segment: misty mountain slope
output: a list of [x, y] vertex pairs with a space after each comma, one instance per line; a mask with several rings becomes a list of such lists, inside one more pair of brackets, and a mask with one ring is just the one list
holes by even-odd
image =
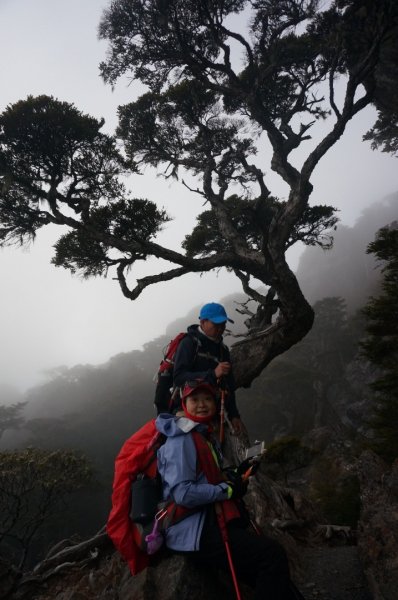
[[[26, 395], [28, 402], [25, 418], [30, 419], [38, 417], [61, 418], [65, 415], [78, 413], [90, 406], [94, 413], [106, 412], [111, 405], [116, 406], [125, 404], [132, 409], [128, 413], [128, 418], [139, 417], [145, 418], [152, 404], [154, 389], [153, 377], [157, 370], [165, 346], [180, 331], [184, 331], [189, 324], [197, 322], [200, 306], [198, 305], [179, 319], [167, 325], [164, 334], [144, 345], [143, 349], [116, 355], [102, 365], [77, 365], [71, 368], [61, 367], [48, 372], [48, 381], [29, 390]], [[307, 247], [302, 256], [298, 269], [298, 276], [305, 293], [311, 303], [326, 297], [340, 297], [345, 299], [349, 313], [364, 304], [371, 293], [376, 293], [381, 270], [375, 266], [373, 255], [366, 255], [366, 248], [379, 227], [398, 218], [398, 193], [367, 209], [354, 227], [340, 226], [336, 232], [334, 249], [326, 252], [314, 247]], [[246, 298], [242, 293], [221, 300], [234, 320], [233, 334], [245, 332], [244, 322], [246, 316], [242, 316], [236, 310]], [[226, 336], [226, 342], [231, 345], [237, 338]], [[209, 301], [219, 300], [209, 294]]]
[[363, 320], [358, 316], [348, 316], [344, 300], [339, 297], [324, 299], [314, 304], [315, 320], [313, 328], [307, 337], [283, 355], [275, 359], [253, 383], [250, 389], [238, 392], [238, 403], [245, 421], [249, 428], [252, 438], [264, 439], [268, 443], [281, 436], [294, 436], [301, 438], [313, 429], [322, 427], [341, 428], [361, 428], [363, 401], [369, 402], [370, 393], [366, 386], [371, 374], [367, 372], [370, 368], [366, 362], [358, 356], [358, 343], [363, 334]]
[[[358, 264], [359, 248], [365, 248], [364, 238], [374, 239], [375, 230], [370, 234], [375, 219], [364, 216], [354, 228], [342, 228], [341, 253], [320, 254], [307, 268], [312, 270], [310, 281], [322, 296], [319, 285], [328, 276], [339, 292], [314, 303], [316, 317], [313, 329], [301, 342], [273, 361], [248, 390], [238, 390], [238, 404], [252, 439], [264, 439], [268, 444], [282, 436], [310, 439], [312, 434], [316, 444], [342, 439], [360, 431], [369, 406], [370, 395], [366, 385], [371, 377], [368, 366], [358, 355], [358, 342], [364, 333], [361, 318], [347, 314], [343, 292], [348, 294], [353, 272]], [[91, 535], [102, 526], [109, 511], [111, 485], [115, 457], [124, 441], [155, 413], [153, 403], [155, 386], [153, 379], [162, 356], [162, 350], [178, 331], [182, 331], [191, 323], [197, 322], [199, 307], [195, 307], [191, 312], [169, 325], [165, 334], [147, 343], [142, 349], [120, 354], [100, 366], [78, 365], [69, 369], [64, 367], [53, 370], [48, 381], [28, 391], [23, 399], [28, 401], [25, 413], [26, 424], [18, 431], [7, 431], [1, 441], [1, 449], [30, 445], [47, 448], [72, 448], [82, 451], [93, 461], [101, 487], [90, 495], [78, 495], [65, 517], [57, 523], [57, 539], [76, 533]], [[375, 280], [358, 277], [355, 281], [356, 303], [364, 305], [369, 294], [376, 291], [380, 270], [374, 270]], [[236, 301], [244, 301], [242, 294], [222, 299], [230, 316], [236, 321], [234, 331], [238, 333], [244, 330], [243, 321], [247, 317], [238, 313]], [[45, 545], [55, 541], [53, 524], [44, 537]], [[393, 211], [390, 206], [381, 220], [387, 223]], [[320, 259], [328, 259], [328, 269]], [[349, 252], [350, 244], [355, 242], [353, 251]], [[340, 274], [340, 284], [337, 276], [329, 277], [334, 273]], [[235, 338], [226, 338], [232, 344]], [[44, 550], [38, 546], [38, 555]]]
[[375, 292], [380, 276], [380, 270], [377, 266], [373, 255], [366, 254], [366, 249], [369, 243], [374, 239], [376, 231], [381, 227], [398, 219], [398, 193], [386, 197], [383, 201], [374, 204], [365, 210], [352, 228], [340, 224], [334, 234], [334, 247], [330, 250], [324, 251], [318, 247], [307, 247], [301, 257], [297, 271], [298, 280], [305, 296], [311, 304], [323, 298], [336, 296], [343, 297], [346, 301], [348, 310], [350, 314], [364, 304], [364, 300]]
[[[26, 443], [28, 439], [36, 443], [43, 437], [46, 444], [57, 443], [69, 446], [75, 444], [88, 453], [93, 438], [102, 439], [102, 443], [115, 450], [130, 433], [147, 419], [154, 415], [153, 400], [155, 386], [153, 379], [162, 356], [163, 349], [179, 331], [184, 331], [189, 324], [197, 322], [200, 307], [196, 306], [188, 313], [167, 326], [166, 333], [147, 343], [143, 349], [117, 355], [101, 366], [79, 365], [72, 368], [61, 367], [49, 373], [50, 380], [28, 391], [25, 398], [28, 402], [25, 414], [28, 425], [21, 443]], [[367, 245], [374, 237], [378, 227], [393, 220], [397, 215], [398, 193], [366, 210], [353, 228], [342, 226], [338, 229], [334, 248], [329, 253], [310, 247], [305, 250], [298, 269], [298, 275], [307, 296], [313, 302], [326, 297], [344, 298], [349, 312], [364, 304], [370, 294], [376, 292], [381, 270], [375, 267], [373, 256], [365, 253]], [[268, 440], [285, 431], [302, 434], [310, 427], [312, 415], [320, 415], [319, 397], [325, 394], [331, 396], [346, 393], [335, 384], [332, 392], [322, 379], [322, 384], [328, 391], [321, 394], [314, 387], [314, 375], [305, 349], [315, 344], [317, 338], [316, 327], [302, 342], [271, 364], [252, 385], [251, 390], [238, 390], [238, 402], [249, 427], [253, 424], [256, 438], [260, 434]], [[234, 334], [244, 332], [244, 315], [238, 314], [239, 305], [245, 298], [243, 294], [221, 299], [235, 322], [233, 328]], [[2, 445], [11, 445], [15, 432], [7, 432]], [[325, 320], [324, 344], [328, 344], [327, 330], [333, 325]], [[48, 418], [53, 422], [53, 435], [43, 433], [49, 426]], [[236, 338], [226, 337], [227, 343], [232, 344]], [[304, 361], [297, 359], [300, 352], [306, 357]], [[325, 368], [330, 372], [332, 363], [325, 363]], [[101, 423], [106, 423], [106, 431], [102, 431]], [[301, 406], [295, 415], [295, 406]], [[102, 446], [98, 455], [104, 455]], [[100, 427], [102, 436], [97, 435]]]
[[[63, 366], [53, 369], [47, 373], [48, 380], [42, 384], [29, 389], [24, 397], [28, 402], [25, 412], [25, 419], [30, 420], [42, 417], [60, 419], [85, 412], [99, 416], [106, 412], [110, 413], [121, 410], [126, 410], [125, 419], [131, 418], [136, 424], [153, 415], [153, 402], [155, 390], [155, 377], [165, 349], [170, 341], [178, 333], [186, 330], [188, 325], [198, 322], [199, 306], [192, 309], [187, 315], [167, 325], [166, 333], [145, 344], [143, 349], [119, 354], [109, 359], [106, 363], [99, 365], [77, 365], [71, 368]], [[243, 320], [247, 317], [236, 312], [237, 301], [242, 301], [246, 299], [242, 293], [222, 300], [235, 321], [234, 332], [244, 332]], [[226, 337], [226, 343], [232, 343], [236, 338]]]

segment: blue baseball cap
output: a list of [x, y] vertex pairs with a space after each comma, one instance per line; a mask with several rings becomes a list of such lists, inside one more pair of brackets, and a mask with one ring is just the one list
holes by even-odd
[[218, 324], [220, 323], [224, 323], [227, 321], [234, 323], [234, 321], [227, 316], [225, 309], [221, 304], [215, 303], [208, 303], [203, 306], [200, 311], [199, 319], [204, 320], [209, 320], [214, 323]]

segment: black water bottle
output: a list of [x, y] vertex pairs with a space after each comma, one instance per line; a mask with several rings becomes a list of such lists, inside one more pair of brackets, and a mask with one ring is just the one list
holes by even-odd
[[160, 493], [160, 488], [158, 478], [149, 478], [144, 474], [140, 474], [131, 486], [131, 502], [130, 517], [133, 522], [144, 525], [150, 522], [154, 517], [158, 509], [158, 504], [161, 500]]

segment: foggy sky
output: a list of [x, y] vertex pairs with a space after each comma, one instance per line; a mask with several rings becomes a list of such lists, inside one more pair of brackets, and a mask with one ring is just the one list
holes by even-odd
[[[0, 383], [12, 384], [21, 390], [43, 378], [42, 371], [62, 364], [99, 363], [120, 352], [131, 350], [163, 333], [168, 323], [198, 304], [216, 300], [240, 288], [238, 282], [229, 274], [191, 275], [148, 289], [133, 303], [122, 296], [117, 282], [110, 278], [82, 281], [63, 270], [50, 265], [52, 246], [60, 234], [59, 229], [41, 231], [34, 245], [27, 250], [12, 248], [0, 250], [1, 307], [0, 314]], [[99, 78], [98, 65], [105, 55], [106, 44], [97, 40], [97, 29], [102, 10], [108, 3], [104, 0], [0, 0], [0, 78], [1, 84], [0, 109], [29, 95], [47, 94], [75, 104], [80, 110], [106, 120], [105, 131], [114, 132], [117, 106], [133, 100], [144, 88], [123, 78], [113, 91]], [[370, 108], [360, 113], [349, 125], [345, 135], [320, 163], [313, 177], [314, 191], [310, 202], [316, 204], [332, 204], [340, 209], [339, 216], [344, 224], [352, 225], [366, 206], [397, 190], [396, 159], [372, 150], [360, 139], [375, 120], [375, 110]], [[195, 215], [203, 209], [202, 200], [177, 183], [170, 184], [148, 169], [144, 176], [133, 176], [129, 183], [135, 195], [154, 200], [179, 220], [167, 225], [159, 241], [177, 249], [194, 222]], [[286, 186], [266, 167], [272, 193], [283, 198], [287, 192]], [[159, 271], [160, 266], [150, 262], [140, 269], [138, 276]], [[296, 248], [289, 253], [292, 266], [296, 266], [300, 250]], [[299, 165], [305, 155], [301, 150], [296, 152], [295, 159]], [[265, 151], [259, 154], [259, 161], [265, 156]], [[326, 124], [317, 128], [326, 131]]]

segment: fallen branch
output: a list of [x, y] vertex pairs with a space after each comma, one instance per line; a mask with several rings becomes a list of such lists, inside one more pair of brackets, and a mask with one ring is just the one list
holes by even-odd
[[33, 571], [34, 575], [38, 575], [44, 573], [49, 569], [53, 569], [64, 563], [75, 563], [79, 561], [87, 559], [87, 554], [107, 546], [111, 547], [111, 543], [106, 532], [100, 532], [93, 537], [80, 543], [65, 548], [56, 554], [46, 558], [44, 560], [37, 564]]

